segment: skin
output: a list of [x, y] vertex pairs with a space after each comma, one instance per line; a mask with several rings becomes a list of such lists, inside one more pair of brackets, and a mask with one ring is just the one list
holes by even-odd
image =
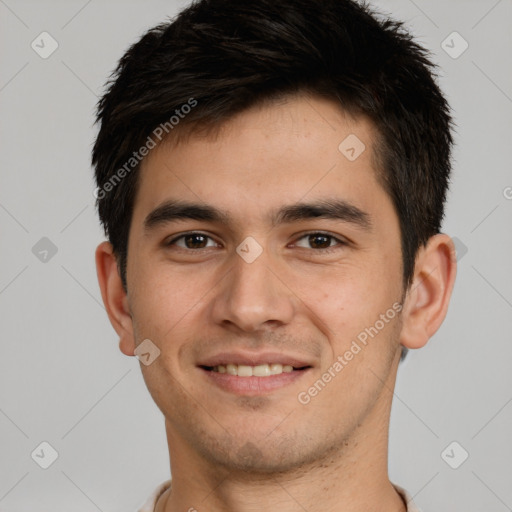
[[[389, 417], [401, 347], [421, 348], [441, 325], [446, 313], [456, 273], [455, 248], [447, 234], [435, 235], [418, 253], [412, 286], [403, 295], [399, 221], [390, 198], [378, 182], [372, 146], [376, 133], [368, 119], [348, 117], [335, 103], [315, 97], [295, 96], [279, 102], [256, 106], [226, 121], [215, 134], [193, 136], [176, 143], [169, 141], [152, 150], [143, 163], [129, 237], [126, 294], [123, 289], [111, 245], [104, 241], [96, 250], [98, 277], [104, 302], [124, 354], [131, 356], [143, 339], [150, 339], [162, 352], [150, 366], [140, 365], [149, 390], [165, 417], [173, 484], [158, 501], [156, 512], [185, 510], [250, 512], [278, 508], [282, 511], [404, 511], [406, 506], [390, 482], [387, 471]], [[207, 374], [197, 366], [203, 357], [237, 349], [258, 352], [269, 350], [295, 355], [312, 367], [287, 387], [253, 396], [240, 396], [213, 386]], [[372, 226], [369, 230], [344, 219], [318, 218], [275, 224], [270, 214], [289, 204], [335, 199], [347, 201], [368, 214]], [[361, 333], [403, 299], [403, 308], [307, 404], [299, 403], [298, 394], [309, 389]], [[225, 222], [183, 219], [161, 224], [146, 232], [143, 221], [152, 210], [171, 198], [215, 207], [231, 217]], [[349, 134], [356, 134], [367, 148], [355, 161], [349, 161], [337, 148]], [[235, 250], [249, 235], [264, 249], [260, 256], [248, 264]], [[181, 233], [196, 231], [208, 236], [206, 248], [187, 248], [183, 238], [171, 244]], [[323, 250], [307, 233], [326, 232], [335, 238], [321, 238]]]

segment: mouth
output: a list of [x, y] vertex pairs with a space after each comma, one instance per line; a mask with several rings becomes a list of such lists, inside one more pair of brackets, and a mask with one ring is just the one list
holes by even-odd
[[305, 376], [313, 367], [305, 362], [292, 357], [285, 356], [281, 354], [242, 355], [226, 354], [221, 354], [204, 362], [197, 366], [208, 380], [209, 384], [213, 384], [217, 387], [232, 394], [247, 396], [261, 396], [291, 385]]
[[296, 371], [301, 371], [312, 367], [309, 366], [295, 367], [289, 364], [271, 363], [267, 363], [255, 365], [246, 365], [240, 364], [229, 363], [213, 366], [201, 366], [204, 370], [234, 376], [245, 378], [250, 377], [269, 377], [286, 373], [290, 373]]

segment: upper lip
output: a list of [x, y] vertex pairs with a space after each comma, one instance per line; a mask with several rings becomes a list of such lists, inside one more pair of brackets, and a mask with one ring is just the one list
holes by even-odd
[[296, 368], [312, 366], [308, 362], [298, 357], [277, 352], [262, 352], [254, 353], [237, 351], [239, 352], [222, 352], [203, 360], [197, 365], [204, 367], [214, 367], [220, 365], [232, 364], [254, 366], [265, 364], [275, 364], [290, 365]]

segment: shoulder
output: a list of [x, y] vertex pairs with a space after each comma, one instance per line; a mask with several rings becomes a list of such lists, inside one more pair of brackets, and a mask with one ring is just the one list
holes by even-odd
[[407, 506], [407, 512], [422, 512], [416, 505], [413, 500], [411, 496], [406, 490], [401, 487], [397, 485], [393, 484], [393, 485], [397, 491], [401, 496], [405, 502]]
[[171, 479], [162, 484], [157, 487], [147, 500], [142, 507], [137, 510], [137, 512], [154, 512], [157, 501], [160, 496], [169, 488], [171, 484]]

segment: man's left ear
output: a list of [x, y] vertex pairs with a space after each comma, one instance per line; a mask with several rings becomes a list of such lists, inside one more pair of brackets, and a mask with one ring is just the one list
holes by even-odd
[[423, 347], [438, 329], [442, 323], [446, 315], [456, 276], [456, 253], [455, 246], [451, 238], [445, 234], [438, 234], [431, 237], [425, 246], [420, 249], [416, 257], [413, 281], [407, 292], [403, 308], [403, 323], [400, 338], [401, 344], [407, 348], [414, 349]]

